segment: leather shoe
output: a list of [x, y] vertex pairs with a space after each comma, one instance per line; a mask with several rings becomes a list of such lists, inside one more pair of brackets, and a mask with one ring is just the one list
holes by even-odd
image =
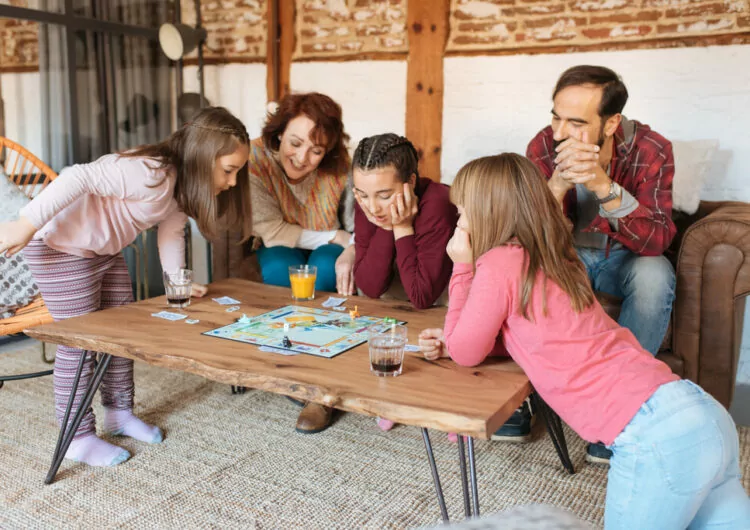
[[308, 402], [299, 414], [296, 425], [296, 431], [303, 434], [312, 434], [320, 432], [324, 430], [330, 425], [332, 416], [332, 408], [328, 407], [312, 402]]

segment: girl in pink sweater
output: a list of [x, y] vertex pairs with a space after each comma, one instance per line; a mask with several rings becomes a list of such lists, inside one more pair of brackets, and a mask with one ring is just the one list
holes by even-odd
[[727, 411], [700, 387], [673, 374], [668, 367], [643, 349], [630, 331], [611, 320], [596, 301], [583, 266], [577, 258], [568, 224], [538, 169], [528, 159], [513, 153], [473, 160], [459, 171], [450, 193], [460, 215], [457, 229], [446, 249], [454, 263], [444, 335], [441, 330], [425, 330], [421, 336], [422, 351], [429, 360], [447, 354], [460, 365], [475, 366], [491, 355], [509, 355], [523, 368], [540, 396], [586, 441], [605, 443], [612, 450], [605, 511], [606, 529], [748, 528], [750, 521], [750, 501], [740, 482], [737, 429]]
[[[168, 272], [184, 267], [184, 227], [189, 215], [195, 219], [201, 232], [209, 237], [215, 232], [219, 219], [243, 227], [244, 240], [251, 236], [247, 165], [249, 141], [245, 126], [224, 108], [207, 108], [162, 143], [142, 146], [124, 153], [106, 155], [91, 163], [68, 167], [37, 197], [21, 210], [18, 221], [0, 224], [0, 253], [11, 255], [25, 248], [24, 254], [47, 307], [56, 321], [133, 302], [131, 282], [121, 251], [143, 231], [158, 224], [158, 246], [162, 268]], [[133, 361], [113, 356], [101, 384], [105, 431], [151, 443], [161, 443], [162, 434], [159, 428], [145, 423], [133, 415]], [[58, 423], [62, 423], [68, 403], [72, 402], [69, 421], [74, 417], [92, 377], [95, 353], [58, 345], [54, 370], [55, 403]], [[97, 466], [111, 466], [129, 459], [128, 451], [96, 437], [94, 412], [88, 409], [65, 456], [70, 459]], [[77, 368], [85, 354], [80, 379], [74, 396], [73, 389]], [[193, 285], [193, 295], [204, 296], [206, 286]]]

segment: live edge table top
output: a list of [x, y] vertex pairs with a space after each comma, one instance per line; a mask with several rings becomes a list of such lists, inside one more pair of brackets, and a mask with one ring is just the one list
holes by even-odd
[[[42, 341], [106, 353], [162, 367], [194, 373], [218, 382], [279, 393], [348, 411], [386, 418], [396, 422], [486, 439], [505, 422], [531, 391], [530, 381], [516, 364], [507, 360], [494, 360], [473, 368], [460, 367], [448, 359], [428, 361], [418, 353], [406, 352], [402, 376], [378, 377], [370, 373], [367, 343], [329, 359], [303, 354], [288, 356], [262, 351], [254, 345], [206, 336], [201, 333], [232, 323], [243, 314], [255, 316], [289, 304], [319, 308], [329, 293], [321, 293], [311, 302], [292, 301], [290, 289], [230, 278], [210, 284], [208, 295], [202, 299], [195, 298], [185, 312], [199, 323], [188, 324], [183, 320], [172, 322], [150, 316], [168, 308], [164, 296], [28, 329], [25, 334]], [[350, 297], [346, 307], [357, 305], [360, 315], [387, 316], [408, 322], [409, 344], [416, 344], [421, 329], [443, 327], [446, 308], [418, 310], [403, 302]], [[227, 295], [240, 301], [240, 311], [231, 312], [211, 299]]]

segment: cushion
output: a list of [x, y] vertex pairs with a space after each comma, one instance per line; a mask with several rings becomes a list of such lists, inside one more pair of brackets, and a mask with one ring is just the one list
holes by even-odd
[[700, 201], [700, 195], [714, 155], [718, 148], [719, 143], [715, 140], [697, 140], [693, 141], [672, 141], [675, 167], [675, 173], [673, 183], [673, 209], [693, 215], [698, 209]]
[[[10, 258], [0, 255], [0, 319], [12, 316], [18, 308], [26, 306], [39, 292], [22, 254], [17, 254]], [[0, 167], [0, 222], [12, 221], [17, 219], [20, 208], [27, 204], [29, 200], [14, 183], [10, 181]]]

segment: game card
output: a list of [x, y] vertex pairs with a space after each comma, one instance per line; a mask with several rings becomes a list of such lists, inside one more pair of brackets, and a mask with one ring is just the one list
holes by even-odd
[[175, 321], [181, 320], [187, 318], [187, 315], [166, 311], [162, 311], [152, 314], [151, 316], [164, 319], [166, 320]]
[[338, 306], [342, 306], [347, 300], [347, 298], [340, 298], [329, 296], [329, 298], [322, 303], [322, 307], [329, 308], [334, 308]]
[[233, 298], [226, 296], [222, 296], [224, 297], [215, 298], [211, 299], [221, 305], [236, 305], [241, 303], [240, 301]]

